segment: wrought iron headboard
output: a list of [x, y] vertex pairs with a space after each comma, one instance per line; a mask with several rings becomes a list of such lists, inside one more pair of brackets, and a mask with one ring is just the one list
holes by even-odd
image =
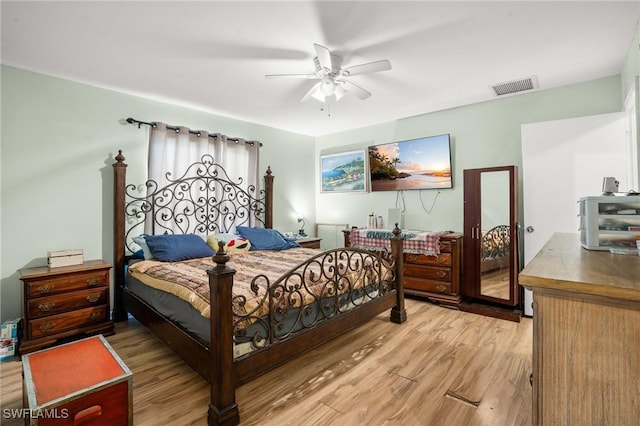
[[169, 171], [164, 175], [165, 181], [162, 185], [153, 180], [147, 180], [142, 191], [134, 184], [126, 184], [124, 210], [126, 227], [125, 236], [125, 243], [129, 251], [134, 251], [130, 245], [131, 238], [144, 233], [154, 235], [168, 233], [192, 233], [203, 235], [221, 232], [229, 232], [237, 225], [253, 226], [257, 225], [266, 226], [265, 216], [266, 210], [266, 190], [257, 191], [255, 185], [244, 185], [242, 176], [235, 181], [230, 178], [226, 170], [220, 165], [216, 163], [211, 155], [205, 154], [201, 160], [189, 165], [183, 174], [174, 179]]
[[[127, 165], [120, 149], [114, 164], [114, 259], [117, 284], [124, 275], [125, 252], [134, 252], [136, 247], [132, 245], [132, 237], [142, 234], [185, 233], [194, 233], [202, 235], [218, 232], [227, 232], [234, 226], [260, 224], [266, 228], [272, 228], [273, 220], [273, 176], [269, 166], [264, 177], [264, 188], [258, 191], [254, 185], [242, 187], [243, 179], [232, 180], [224, 168], [215, 163], [212, 156], [204, 155], [201, 160], [188, 166], [181, 176], [173, 179], [170, 173], [165, 174], [167, 183], [161, 186], [151, 179], [145, 183], [146, 194], [142, 194], [134, 184], [126, 185], [126, 171]], [[167, 225], [169, 223], [177, 225], [177, 231]]]

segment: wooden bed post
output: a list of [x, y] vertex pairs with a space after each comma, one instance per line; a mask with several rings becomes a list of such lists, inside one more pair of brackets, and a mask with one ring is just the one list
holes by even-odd
[[393, 232], [394, 236], [390, 240], [392, 254], [395, 260], [396, 288], [396, 305], [391, 309], [390, 320], [396, 323], [401, 323], [407, 320], [407, 316], [404, 301], [404, 287], [403, 264], [403, 240], [401, 236], [401, 231], [396, 223]]
[[122, 154], [122, 150], [118, 150], [118, 154], [115, 158], [116, 162], [112, 165], [114, 168], [114, 261], [115, 286], [114, 293], [114, 305], [112, 316], [113, 321], [123, 321], [127, 319], [127, 313], [123, 306], [123, 293], [122, 289], [124, 285], [125, 276], [124, 272], [125, 268], [125, 206], [125, 195], [126, 173], [127, 164], [124, 163], [125, 158]]
[[273, 226], [273, 183], [274, 177], [270, 168], [269, 165], [264, 177], [266, 198], [265, 199], [265, 206], [266, 210], [265, 215], [265, 228], [271, 229]]
[[210, 377], [211, 391], [211, 400], [208, 410], [208, 425], [237, 425], [239, 421], [239, 412], [235, 397], [235, 374], [233, 344], [233, 322], [232, 299], [233, 276], [236, 271], [225, 264], [230, 258], [224, 251], [224, 243], [220, 241], [218, 250], [212, 259], [217, 265], [208, 270], [210, 289], [210, 310], [212, 317], [217, 314], [217, 318], [211, 320], [211, 343], [210, 347], [211, 363]]

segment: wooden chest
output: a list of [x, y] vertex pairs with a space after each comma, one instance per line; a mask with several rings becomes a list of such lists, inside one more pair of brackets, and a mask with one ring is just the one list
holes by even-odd
[[23, 400], [26, 416], [25, 425], [73, 425], [77, 424], [94, 425], [132, 425], [132, 375], [130, 371], [107, 342], [102, 335], [98, 335], [29, 354], [22, 357], [23, 365]]
[[100, 260], [91, 260], [79, 265], [54, 268], [46, 267], [27, 268], [20, 270], [20, 278], [24, 284], [24, 304], [23, 308], [24, 326], [23, 340], [20, 345], [20, 354], [28, 353], [54, 344], [59, 339], [83, 333], [88, 335], [101, 333], [106, 335], [113, 334], [114, 324], [110, 321], [109, 296], [109, 273], [111, 265]]

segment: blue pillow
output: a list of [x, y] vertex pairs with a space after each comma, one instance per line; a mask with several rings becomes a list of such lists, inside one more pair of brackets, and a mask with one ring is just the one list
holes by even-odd
[[156, 260], [168, 262], [173, 262], [197, 258], [213, 256], [214, 252], [206, 243], [202, 238], [194, 234], [167, 234], [161, 235], [145, 236], [145, 240], [153, 256]]
[[145, 259], [143, 250], [141, 249], [130, 255], [130, 259], [135, 260], [143, 260]]
[[286, 240], [281, 233], [276, 230], [260, 228], [253, 228], [242, 226], [237, 226], [236, 231], [240, 236], [249, 240], [251, 244], [251, 251], [258, 250], [282, 250], [300, 246], [297, 242]]

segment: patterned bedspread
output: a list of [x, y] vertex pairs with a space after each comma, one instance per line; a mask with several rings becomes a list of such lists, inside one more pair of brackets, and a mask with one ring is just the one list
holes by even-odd
[[[449, 231], [426, 232], [424, 231], [402, 231], [401, 236], [403, 239], [403, 252], [410, 253], [430, 255], [438, 255], [440, 252], [440, 236], [448, 233]], [[390, 238], [394, 236], [391, 230], [373, 229], [352, 229], [349, 238], [351, 247], [369, 250], [379, 250], [383, 249], [390, 250]]]
[[[265, 278], [259, 279], [252, 289], [252, 281], [257, 276], [263, 275], [272, 284], [287, 272], [322, 251], [308, 248], [293, 248], [288, 250], [278, 251], [254, 251], [232, 255], [227, 265], [235, 270], [233, 290], [233, 308], [235, 315], [245, 315], [249, 313], [254, 316], [265, 315], [269, 309], [268, 303], [264, 303], [267, 287]], [[188, 302], [206, 318], [211, 316], [209, 303], [210, 297], [207, 270], [214, 266], [213, 260], [209, 257], [172, 263], [149, 260], [141, 261], [129, 266], [129, 274], [149, 286], [171, 293]], [[296, 275], [287, 284], [288, 288], [293, 288], [286, 303], [293, 307], [309, 303], [317, 298], [348, 290], [349, 286], [338, 287], [320, 279], [320, 264], [312, 263], [305, 271], [307, 285], [302, 285], [296, 290]], [[351, 288], [361, 286], [364, 280], [360, 279]], [[351, 274], [357, 275], [362, 273], [355, 270]], [[315, 281], [309, 279], [310, 274], [315, 277]]]

